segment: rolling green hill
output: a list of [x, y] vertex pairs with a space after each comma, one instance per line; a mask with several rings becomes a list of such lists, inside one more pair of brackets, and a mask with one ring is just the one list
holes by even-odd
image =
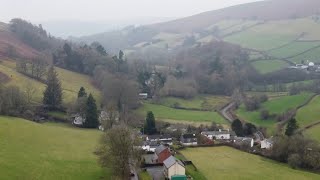
[[295, 179], [319, 179], [320, 175], [314, 173], [306, 172], [299, 170], [291, 169], [288, 165], [274, 161], [255, 155], [244, 152], [228, 147], [209, 147], [205, 148], [189, 148], [181, 151], [182, 154], [195, 165], [202, 174], [208, 179], [241, 179], [245, 180], [250, 179], [254, 180], [257, 179], [276, 179], [280, 180]]
[[237, 114], [239, 118], [254, 124], [258, 126], [266, 127], [270, 136], [272, 134], [274, 133], [276, 129], [276, 125], [277, 121], [274, 119], [263, 120], [260, 116], [260, 111], [263, 109], [268, 110], [270, 114], [278, 114], [283, 113], [290, 109], [295, 108], [307, 101], [309, 97], [313, 94], [307, 93], [303, 93], [298, 95], [292, 96], [282, 96], [278, 98], [272, 99], [262, 104], [260, 109], [255, 111], [246, 111], [244, 105], [241, 105], [239, 109], [237, 110]]
[[[63, 103], [69, 103], [74, 101], [81, 86], [82, 86], [86, 89], [87, 93], [92, 93], [97, 101], [100, 102], [101, 98], [101, 93], [97, 88], [92, 85], [91, 80], [89, 76], [84, 75], [70, 71], [56, 67], [57, 72], [62, 85], [63, 93]], [[0, 72], [6, 75], [11, 79], [5, 85], [15, 85], [19, 87], [23, 88], [27, 86], [33, 86], [35, 89], [35, 93], [33, 99], [36, 102], [41, 102], [44, 89], [45, 89], [45, 84], [42, 83], [17, 72], [16, 69], [16, 65], [14, 61], [6, 60], [0, 60]]]
[[90, 130], [75, 128], [62, 124], [49, 123], [39, 124], [19, 118], [7, 117], [0, 116], [0, 157], [0, 179], [29, 179], [40, 180], [45, 179], [49, 180], [64, 179], [85, 179], [100, 179], [103, 177], [108, 178], [110, 175], [100, 168], [97, 162], [97, 158], [93, 153], [98, 143], [101, 133], [96, 130]]

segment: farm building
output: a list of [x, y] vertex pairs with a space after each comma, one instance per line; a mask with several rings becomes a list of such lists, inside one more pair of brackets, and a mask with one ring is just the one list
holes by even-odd
[[163, 145], [158, 146], [155, 150], [154, 156], [153, 158], [153, 162], [158, 163], [163, 163], [167, 158], [171, 156], [171, 152], [170, 152], [169, 148]]
[[183, 163], [179, 160], [172, 156], [170, 156], [163, 162], [163, 166], [164, 168], [163, 172], [166, 178], [171, 180], [172, 179], [177, 179], [177, 177], [185, 176], [185, 167]]
[[139, 98], [144, 100], [148, 99], [148, 93], [139, 93]]
[[273, 143], [272, 139], [263, 139], [265, 140], [261, 141], [261, 149], [268, 149], [272, 148]]
[[150, 135], [146, 137], [146, 140], [150, 142], [157, 142], [159, 144], [168, 145], [172, 145], [172, 137], [169, 135]]
[[252, 146], [253, 148], [254, 142], [253, 138], [243, 137], [236, 137], [234, 138], [234, 142], [236, 145], [249, 147], [251, 148]]
[[183, 134], [180, 139], [180, 143], [185, 146], [190, 146], [197, 145], [197, 138], [195, 134]]
[[227, 140], [231, 139], [231, 134], [229, 130], [223, 130], [219, 129], [219, 131], [204, 131], [200, 133], [204, 136], [205, 136], [211, 140], [217, 139], [218, 140]]

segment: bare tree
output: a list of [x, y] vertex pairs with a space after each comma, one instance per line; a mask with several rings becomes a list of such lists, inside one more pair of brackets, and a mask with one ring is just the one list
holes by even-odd
[[113, 179], [118, 179], [123, 180], [127, 180], [130, 173], [130, 168], [136, 165], [136, 161], [139, 156], [137, 149], [133, 146], [137, 145], [138, 141], [131, 129], [124, 125], [119, 125], [121, 126], [116, 126], [111, 129], [104, 134], [101, 139], [101, 143], [96, 152], [99, 157], [99, 163], [104, 167], [110, 168], [113, 173]]
[[30, 104], [33, 98], [35, 93], [36, 93], [36, 89], [34, 85], [35, 84], [29, 83], [27, 84], [25, 84], [24, 87], [26, 96], [26, 100], [28, 104]]

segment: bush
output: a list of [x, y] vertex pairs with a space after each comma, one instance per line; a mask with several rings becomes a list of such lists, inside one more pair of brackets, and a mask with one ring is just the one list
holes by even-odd
[[244, 102], [247, 111], [254, 111], [258, 109], [259, 109], [260, 105], [259, 101], [255, 98], [249, 98], [245, 100], [245, 104]]
[[297, 153], [289, 155], [288, 159], [288, 163], [290, 166], [291, 167], [295, 169], [299, 167], [300, 167], [301, 163], [302, 162], [300, 157], [299, 154], [295, 154]]
[[270, 114], [268, 110], [263, 109], [260, 113], [260, 115], [261, 119], [266, 120], [270, 118]]

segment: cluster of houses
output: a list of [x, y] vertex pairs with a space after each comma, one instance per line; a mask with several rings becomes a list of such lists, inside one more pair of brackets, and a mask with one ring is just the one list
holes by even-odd
[[314, 62], [310, 62], [308, 60], [306, 64], [295, 64], [294, 66], [290, 66], [289, 69], [298, 69], [303, 70], [316, 72], [320, 72], [320, 66], [315, 64]]
[[153, 164], [157, 164], [162, 166], [163, 168], [163, 174], [165, 178], [170, 180], [181, 179], [187, 179], [187, 177], [185, 174], [185, 166], [183, 162], [177, 159], [173, 156], [174, 152], [171, 151], [170, 146], [171, 145], [173, 145], [172, 138], [171, 136], [167, 135], [151, 135], [146, 137], [146, 140], [142, 146], [142, 149], [149, 152], [153, 152], [152, 158], [151, 161]]
[[[171, 151], [170, 146], [173, 145], [173, 138], [169, 135], [150, 135], [145, 137], [145, 140], [141, 147], [144, 150], [152, 154], [151, 163], [156, 164], [163, 166], [163, 174], [166, 179], [174, 180], [175, 179], [186, 179], [185, 172], [185, 163], [177, 159], [173, 155], [176, 153]], [[205, 131], [201, 132], [201, 135], [213, 141], [217, 140], [222, 141], [233, 143], [240, 146], [245, 146], [249, 148], [253, 147], [255, 142], [253, 138], [249, 137], [237, 137], [233, 131], [225, 130], [220, 130], [216, 131]], [[191, 133], [187, 133], [180, 136], [179, 143], [184, 146], [198, 146], [198, 135]], [[272, 148], [273, 143], [272, 139], [265, 139], [260, 142], [260, 149], [268, 149]]]

